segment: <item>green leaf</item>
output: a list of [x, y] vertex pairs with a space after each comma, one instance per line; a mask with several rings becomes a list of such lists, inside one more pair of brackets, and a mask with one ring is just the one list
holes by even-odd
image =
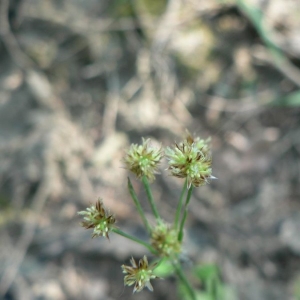
[[173, 274], [175, 271], [173, 266], [171, 262], [165, 259], [160, 262], [158, 262], [158, 266], [154, 269], [154, 273], [156, 276], [164, 278], [169, 276]]
[[204, 264], [206, 265], [197, 266], [194, 271], [195, 275], [199, 278], [200, 281], [206, 281], [216, 277], [219, 275], [219, 271], [218, 267], [214, 264]]
[[218, 266], [214, 264], [205, 264], [196, 267], [194, 272], [197, 277], [201, 282], [205, 292], [201, 293], [197, 293], [200, 295], [196, 299], [203, 300], [207, 299], [212, 300], [237, 300], [237, 296], [233, 289], [229, 286], [222, 283], [220, 279]]

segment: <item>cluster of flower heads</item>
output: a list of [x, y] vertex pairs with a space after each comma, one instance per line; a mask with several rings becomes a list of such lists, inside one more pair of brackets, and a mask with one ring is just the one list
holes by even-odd
[[[181, 178], [186, 178], [188, 189], [191, 185], [198, 187], [207, 183], [209, 179], [213, 178], [211, 168], [211, 162], [210, 150], [208, 144], [208, 140], [203, 140], [199, 138], [194, 138], [189, 134], [186, 139], [172, 148], [168, 147], [165, 151], [169, 166], [168, 169], [173, 176]], [[124, 158], [124, 162], [128, 170], [132, 172], [139, 178], [145, 177], [151, 181], [155, 179], [155, 174], [158, 174], [158, 167], [164, 155], [162, 149], [153, 148], [150, 144], [150, 139], [142, 139], [142, 145], [132, 144], [126, 153]], [[77, 213], [84, 216], [81, 225], [87, 229], [93, 228], [92, 237], [101, 236], [105, 237], [109, 240], [109, 234], [115, 227], [116, 220], [109, 210], [105, 208], [100, 198], [95, 205], [92, 205], [85, 210]], [[171, 257], [181, 253], [181, 242], [178, 237], [178, 230], [159, 219], [157, 225], [151, 229], [151, 245], [160, 257]], [[127, 274], [124, 278], [124, 284], [130, 286], [134, 284], [134, 288], [133, 292], [140, 292], [145, 286], [152, 292], [153, 288], [149, 280], [158, 278], [153, 272], [157, 264], [149, 265], [146, 255], [137, 264], [133, 257], [130, 261], [132, 266], [121, 265], [123, 273]]]
[[150, 282], [151, 279], [155, 279], [159, 277], [153, 274], [153, 271], [156, 266], [156, 264], [149, 266], [148, 261], [146, 256], [144, 255], [145, 256], [141, 259], [140, 259], [138, 265], [136, 262], [132, 257], [130, 261], [132, 266], [128, 266], [124, 265], [121, 266], [123, 273], [127, 274], [124, 278], [124, 284], [130, 286], [134, 284], [134, 288], [133, 293], [138, 292], [140, 292], [145, 287], [146, 287], [151, 291], [153, 291], [153, 288]]
[[95, 205], [88, 207], [85, 211], [81, 211], [77, 213], [80, 215], [84, 215], [84, 219], [81, 223], [82, 226], [87, 229], [93, 228], [93, 232], [92, 237], [100, 236], [104, 236], [108, 239], [110, 238], [109, 237], [108, 233], [114, 228], [115, 220], [114, 215], [110, 214], [109, 210], [105, 208], [101, 199], [98, 199], [98, 200]]
[[[96, 203], [96, 204], [86, 208], [86, 210], [78, 212], [79, 215], [83, 215], [84, 219], [81, 223], [82, 226], [87, 229], [93, 228], [93, 232], [92, 237], [103, 236], [109, 239], [108, 233], [114, 228], [115, 220], [114, 216], [110, 213], [108, 209], [104, 207], [103, 203], [100, 198]], [[140, 259], [138, 265], [133, 258], [130, 261], [132, 266], [121, 265], [123, 273], [127, 274], [124, 278], [124, 284], [130, 286], [135, 284], [134, 288], [133, 293], [142, 291], [145, 286], [151, 291], [153, 291], [153, 288], [149, 280], [159, 278], [152, 273], [157, 264], [153, 264], [149, 266], [148, 261], [146, 255], [142, 259]]]
[[[190, 134], [180, 143], [175, 145], [173, 148], [167, 147], [165, 153], [169, 165], [168, 169], [173, 177], [186, 178], [188, 183], [188, 189], [191, 185], [198, 187], [206, 184], [213, 177], [211, 167], [212, 161], [209, 146], [209, 140], [200, 139], [199, 137], [193, 138]], [[156, 149], [150, 146], [150, 139], [145, 140], [143, 139], [142, 145], [132, 144], [125, 156], [124, 161], [127, 169], [134, 173], [139, 178], [146, 176], [150, 181], [154, 180], [155, 176], [158, 172], [158, 166], [163, 156], [163, 152], [162, 149]]]

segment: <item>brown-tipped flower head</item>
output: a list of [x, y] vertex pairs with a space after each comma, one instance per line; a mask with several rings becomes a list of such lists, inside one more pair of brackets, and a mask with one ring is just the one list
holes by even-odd
[[188, 188], [192, 185], [198, 187], [207, 183], [209, 179], [214, 178], [212, 175], [211, 164], [212, 163], [209, 146], [208, 145], [208, 140], [203, 140], [199, 138], [194, 138], [189, 134], [187, 138], [179, 144], [175, 144], [175, 148], [170, 148], [168, 147], [165, 151], [169, 166], [168, 168], [173, 176], [181, 178], [187, 178]]
[[108, 233], [114, 228], [115, 220], [114, 216], [105, 208], [101, 199], [97, 200], [96, 205], [93, 205], [88, 208], [84, 211], [82, 211], [78, 212], [79, 215], [83, 215], [84, 217], [84, 221], [80, 223], [85, 229], [94, 228], [93, 232], [92, 237], [99, 236], [104, 236], [109, 239]]
[[151, 181], [155, 180], [155, 175], [153, 175], [158, 173], [157, 169], [161, 159], [163, 155], [161, 148], [157, 150], [149, 145], [150, 139], [145, 140], [143, 137], [142, 141], [143, 141], [142, 145], [132, 144], [124, 157], [124, 161], [126, 165], [127, 169], [134, 173], [138, 178], [145, 176]]
[[136, 262], [132, 257], [130, 261], [132, 266], [128, 266], [124, 265], [121, 266], [123, 273], [127, 274], [124, 278], [124, 285], [126, 285], [130, 286], [134, 284], [135, 284], [133, 291], [133, 293], [142, 291], [146, 286], [150, 291], [153, 291], [153, 288], [150, 282], [151, 279], [159, 278], [153, 274], [153, 269], [155, 268], [156, 264], [154, 264], [151, 266], [148, 265], [148, 261], [146, 256], [144, 255], [145, 256], [141, 259], [140, 259], [138, 265]]
[[154, 249], [158, 252], [160, 256], [167, 257], [169, 257], [180, 253], [181, 251], [181, 243], [178, 239], [178, 231], [176, 230], [171, 226], [162, 221], [159, 221], [158, 225], [154, 228], [152, 229], [151, 238], [151, 243]]

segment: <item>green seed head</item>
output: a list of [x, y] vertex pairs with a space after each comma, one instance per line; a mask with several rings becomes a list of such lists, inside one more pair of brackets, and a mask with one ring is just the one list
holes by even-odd
[[82, 211], [78, 212], [79, 215], [83, 215], [84, 219], [81, 223], [82, 226], [87, 229], [92, 228], [93, 228], [93, 232], [92, 237], [99, 236], [103, 236], [109, 239], [109, 232], [114, 228], [115, 220], [114, 216], [105, 208], [101, 199], [99, 199], [96, 203], [96, 205], [93, 205], [88, 208], [84, 211]]
[[181, 242], [178, 241], [178, 231], [161, 220], [158, 225], [152, 230], [151, 237], [151, 243], [153, 247], [160, 255], [161, 256], [165, 257], [169, 257], [180, 253], [181, 251]]
[[194, 138], [190, 134], [185, 140], [178, 144], [173, 148], [168, 147], [165, 152], [167, 157], [169, 166], [168, 168], [172, 176], [183, 178], [187, 178], [188, 188], [192, 185], [196, 187], [203, 185], [205, 185], [212, 176], [211, 164], [212, 162], [208, 142], [208, 140], [203, 140], [199, 138]]
[[153, 269], [155, 268], [156, 264], [154, 264], [151, 266], [148, 265], [148, 261], [146, 256], [144, 255], [145, 256], [141, 259], [140, 259], [138, 265], [136, 262], [132, 257], [130, 261], [132, 266], [128, 266], [124, 265], [121, 266], [123, 273], [127, 274], [124, 278], [124, 285], [130, 286], [134, 284], [135, 284], [134, 288], [133, 293], [142, 291], [146, 286], [150, 291], [153, 291], [153, 288], [150, 282], [151, 279], [159, 278], [153, 274]]
[[149, 145], [150, 139], [145, 140], [143, 137], [142, 141], [143, 141], [142, 145], [132, 144], [129, 149], [126, 153], [124, 159], [125, 164], [128, 170], [132, 172], [139, 178], [145, 176], [151, 181], [155, 180], [155, 176], [158, 172], [157, 168], [163, 155], [161, 148], [157, 150]]

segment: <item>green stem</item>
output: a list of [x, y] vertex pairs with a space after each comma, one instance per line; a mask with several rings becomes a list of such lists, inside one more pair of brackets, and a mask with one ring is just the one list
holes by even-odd
[[178, 240], [181, 241], [182, 241], [183, 237], [183, 233], [184, 225], [186, 220], [187, 214], [187, 207], [190, 201], [193, 189], [193, 186], [191, 186], [188, 191], [185, 204], [185, 209], [180, 225], [180, 229], [178, 235]]
[[150, 251], [151, 253], [156, 254], [157, 254], [156, 250], [149, 244], [139, 239], [124, 232], [116, 228], [114, 228], [111, 230], [115, 233], [120, 235], [133, 241], [142, 245]]
[[183, 187], [181, 193], [179, 201], [177, 207], [175, 218], [175, 227], [177, 230], [178, 226], [179, 220], [182, 207], [183, 203], [183, 198], [186, 192], [187, 186], [187, 179], [186, 179]]
[[151, 232], [151, 228], [146, 218], [143, 210], [138, 199], [136, 194], [129, 177], [128, 178], [128, 188], [131, 196], [139, 213], [146, 228], [149, 233]]
[[184, 285], [192, 300], [196, 300], [196, 296], [194, 291], [188, 280], [185, 275], [182, 269], [180, 264], [174, 263], [173, 264], [173, 265], [175, 269], [176, 273], [183, 285]]
[[147, 177], [145, 175], [142, 177], [142, 181], [144, 185], [147, 195], [148, 199], [152, 209], [154, 215], [157, 221], [161, 219], [159, 215], [158, 211], [154, 202], [153, 197], [149, 184]]
[[180, 225], [180, 229], [178, 235], [178, 241], [181, 242], [182, 242], [183, 238], [183, 234], [184, 224], [186, 220], [187, 216], [187, 209], [185, 209], [183, 215], [182, 221]]
[[187, 198], [186, 199], [185, 208], [186, 208], [190, 201], [193, 189], [193, 186], [191, 186], [188, 191]]

